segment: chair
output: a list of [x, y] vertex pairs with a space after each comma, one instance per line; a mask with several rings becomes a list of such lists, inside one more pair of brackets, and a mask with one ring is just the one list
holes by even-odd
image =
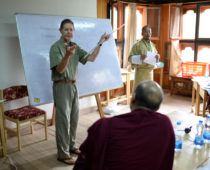
[[[3, 106], [2, 104], [1, 109], [3, 112], [4, 128], [6, 133], [7, 130], [16, 134], [18, 138], [18, 149], [20, 152], [21, 148], [21, 132], [20, 132], [22, 127], [30, 126], [31, 134], [33, 134], [33, 125], [35, 124], [39, 124], [44, 126], [45, 132], [45, 140], [49, 139], [48, 138], [47, 131], [47, 121], [46, 112], [43, 110], [27, 105], [23, 107], [11, 110], [4, 111], [4, 104]], [[27, 86], [13, 86], [0, 91], [0, 100], [4, 99], [7, 100], [3, 103], [7, 102], [28, 96]], [[11, 128], [6, 126], [6, 120], [14, 122], [16, 124], [16, 128]], [[26, 123], [24, 122], [30, 122], [30, 124], [29, 125], [21, 126], [22, 123]], [[40, 120], [42, 118], [45, 120]]]

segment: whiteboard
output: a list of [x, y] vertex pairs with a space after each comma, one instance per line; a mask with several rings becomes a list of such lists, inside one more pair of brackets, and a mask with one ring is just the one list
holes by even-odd
[[[18, 33], [19, 38], [24, 69], [30, 100], [30, 105], [34, 106], [53, 102], [51, 74], [49, 56], [50, 46], [59, 39], [61, 35], [59, 31], [60, 24], [63, 19], [68, 18], [74, 22], [75, 30], [74, 38], [71, 40], [76, 43], [82, 48], [88, 52], [96, 46], [101, 36], [104, 32], [111, 33], [112, 29], [110, 22], [111, 21], [107, 19], [85, 18], [62, 16], [34, 15], [29, 14], [15, 14]], [[77, 83], [79, 91], [79, 96], [83, 96], [121, 87], [123, 86], [120, 68], [118, 60], [116, 46], [112, 35], [109, 40], [105, 42], [101, 48], [99, 55], [94, 63], [88, 61], [85, 65], [79, 64], [78, 71]]]

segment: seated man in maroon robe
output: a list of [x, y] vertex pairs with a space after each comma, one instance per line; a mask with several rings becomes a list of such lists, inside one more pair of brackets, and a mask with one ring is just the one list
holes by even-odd
[[171, 170], [173, 165], [175, 140], [173, 128], [171, 122], [167, 116], [157, 112], [158, 109], [163, 99], [163, 92], [160, 86], [156, 82], [149, 80], [150, 81], [145, 81], [139, 84], [135, 90], [135, 95], [133, 95], [130, 106], [132, 112], [109, 118], [103, 118], [94, 123], [88, 130], [88, 136], [80, 148], [81, 152], [75, 164], [74, 170]]

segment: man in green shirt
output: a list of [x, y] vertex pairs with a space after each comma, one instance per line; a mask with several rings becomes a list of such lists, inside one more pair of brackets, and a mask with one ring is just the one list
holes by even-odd
[[[147, 56], [147, 52], [149, 51], [150, 52], [156, 53], [156, 55], [155, 57], [158, 62], [160, 56], [158, 54], [154, 44], [152, 43], [150, 39], [151, 39], [152, 32], [150, 27], [147, 25], [142, 28], [142, 34], [143, 38], [141, 40], [134, 44], [130, 52], [128, 59], [132, 66], [132, 68], [135, 68], [135, 76], [133, 89], [135, 89], [139, 83], [145, 80], [153, 80], [153, 72], [154, 66], [146, 63], [145, 64], [144, 60]], [[141, 64], [136, 64], [132, 63], [132, 57], [135, 55], [139, 55], [141, 62]]]
[[56, 120], [56, 139], [58, 154], [58, 160], [67, 164], [74, 164], [75, 160], [70, 156], [70, 153], [80, 154], [80, 150], [76, 146], [76, 130], [78, 122], [79, 114], [79, 107], [78, 90], [76, 84], [76, 78], [78, 70], [78, 64], [80, 61], [83, 65], [88, 61], [94, 62], [99, 53], [102, 43], [106, 41], [110, 38], [110, 34], [104, 33], [99, 40], [98, 45], [91, 54], [89, 54], [78, 46], [77, 44], [71, 41], [74, 35], [74, 23], [69, 19], [64, 19], [61, 23], [60, 28], [61, 38], [52, 45], [50, 51], [50, 67], [52, 72], [53, 90], [53, 94], [56, 111], [55, 122]]

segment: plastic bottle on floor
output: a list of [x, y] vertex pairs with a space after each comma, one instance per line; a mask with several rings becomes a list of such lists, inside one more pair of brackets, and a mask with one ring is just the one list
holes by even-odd
[[209, 144], [210, 144], [210, 114], [208, 114], [206, 118], [204, 129], [203, 135], [204, 143]]
[[196, 134], [194, 142], [194, 148], [197, 149], [201, 149], [202, 148], [204, 143], [203, 136], [203, 130], [204, 126], [203, 125], [203, 121], [201, 120], [199, 120], [199, 122], [196, 126]]
[[181, 123], [179, 120], [176, 124], [176, 126], [174, 130], [175, 132], [175, 152], [180, 152], [182, 149], [182, 134]]

